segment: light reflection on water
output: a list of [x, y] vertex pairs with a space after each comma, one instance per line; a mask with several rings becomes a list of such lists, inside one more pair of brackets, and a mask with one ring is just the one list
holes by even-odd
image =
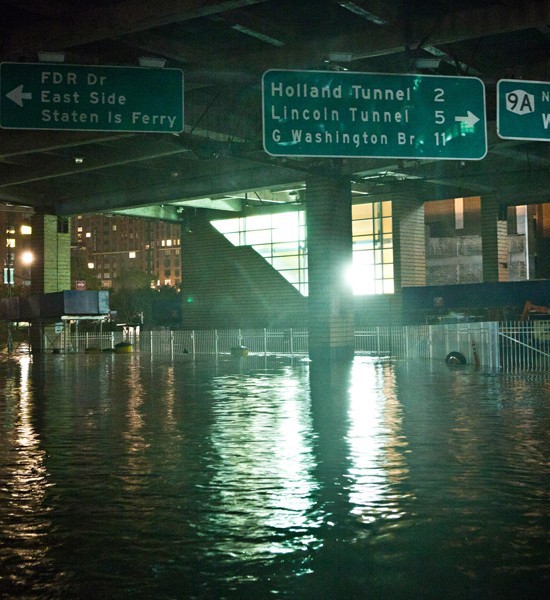
[[[44, 465], [45, 453], [40, 446], [40, 438], [34, 428], [32, 420], [32, 395], [29, 389], [29, 372], [30, 358], [22, 357], [18, 364], [9, 365], [10, 375], [2, 385], [3, 391], [0, 396], [0, 410], [2, 406], [4, 397], [16, 399], [15, 403], [5, 405], [5, 418], [8, 428], [0, 430], [0, 448], [15, 447], [17, 450], [4, 465], [4, 461], [0, 460], [0, 500], [2, 507], [0, 514], [0, 550], [6, 545], [11, 551], [5, 558], [0, 551], [0, 574], [4, 567], [13, 564], [23, 573], [32, 573], [46, 562], [47, 543], [46, 538], [50, 523], [47, 510], [43, 504], [46, 493], [51, 484], [47, 478], [47, 472]], [[0, 458], [4, 455], [0, 449]], [[40, 515], [38, 522], [35, 515]]]
[[352, 511], [363, 523], [374, 523], [379, 518], [396, 519], [404, 515], [401, 502], [402, 494], [395, 491], [396, 486], [406, 480], [408, 471], [405, 456], [407, 444], [401, 433], [402, 422], [401, 407], [396, 397], [395, 378], [390, 365], [386, 364], [380, 368], [372, 363], [365, 363], [353, 369], [350, 393], [349, 424], [348, 438], [350, 447], [350, 477], [353, 482], [350, 491], [350, 499], [354, 507]]
[[353, 364], [328, 368], [297, 360], [248, 356], [242, 359], [155, 361], [136, 355], [99, 355], [3, 358], [0, 367], [0, 597], [181, 598], [260, 598], [276, 595], [292, 598], [414, 597], [431, 598], [538, 598], [549, 577], [548, 510], [548, 441], [550, 377], [493, 374], [429, 364], [395, 363], [356, 358]]
[[[216, 387], [213, 391], [213, 423], [210, 436], [211, 443], [218, 460], [211, 482], [212, 489], [218, 494], [218, 514], [223, 514], [223, 530], [234, 533], [228, 537], [216, 535], [213, 544], [234, 557], [250, 555], [250, 541], [254, 540], [254, 553], [259, 557], [301, 549], [304, 543], [300, 536], [289, 537], [288, 532], [307, 531], [313, 524], [308, 517], [313, 489], [311, 473], [313, 462], [309, 442], [310, 420], [303, 406], [307, 399], [307, 390], [300, 389], [290, 369], [285, 369], [275, 380], [271, 374], [252, 377], [225, 376], [216, 380]], [[254, 481], [254, 486], [242, 486], [245, 481]]]

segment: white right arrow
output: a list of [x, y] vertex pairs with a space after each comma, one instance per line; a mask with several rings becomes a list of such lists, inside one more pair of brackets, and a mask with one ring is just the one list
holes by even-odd
[[477, 116], [475, 116], [471, 111], [467, 111], [467, 116], [457, 116], [455, 117], [455, 121], [459, 122], [463, 122], [467, 124], [467, 125], [471, 127], [480, 120]]
[[21, 85], [6, 94], [6, 97], [21, 107], [23, 107], [23, 100], [28, 100], [32, 99], [32, 93], [27, 92], [23, 92], [23, 85]]

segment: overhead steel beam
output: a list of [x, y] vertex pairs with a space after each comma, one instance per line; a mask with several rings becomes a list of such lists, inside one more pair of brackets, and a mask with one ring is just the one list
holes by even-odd
[[103, 4], [74, 14], [72, 21], [47, 21], [14, 30], [3, 40], [1, 56], [22, 55], [50, 48], [60, 50], [122, 36], [132, 33], [200, 17], [208, 16], [267, 1], [265, 0], [156, 0], [152, 3], [148, 0], [126, 0], [110, 5]]
[[532, 28], [536, 28], [542, 23], [550, 23], [550, 0], [533, 0], [520, 5], [491, 4], [487, 6], [482, 3], [476, 8], [462, 8], [441, 18], [420, 18], [412, 20], [405, 33], [405, 27], [377, 28], [376, 35], [365, 35], [365, 32], [337, 35], [323, 40], [322, 44], [305, 36], [304, 42], [290, 45], [274, 50], [251, 53], [238, 53], [215, 57], [208, 63], [213, 67], [238, 67], [242, 69], [244, 65], [254, 66], [261, 70], [265, 70], [267, 64], [271, 68], [311, 68], [323, 65], [323, 58], [331, 52], [350, 52], [353, 60], [387, 55], [405, 51], [407, 47], [414, 48], [423, 42], [436, 46]]
[[0, 188], [7, 188], [27, 184], [33, 182], [49, 180], [74, 175], [79, 175], [83, 173], [107, 169], [117, 166], [128, 165], [133, 163], [151, 160], [158, 158], [186, 153], [189, 150], [182, 146], [172, 145], [151, 145], [151, 141], [143, 140], [130, 146], [126, 146], [120, 150], [103, 151], [98, 158], [86, 158], [82, 164], [77, 164], [68, 160], [61, 166], [55, 168], [50, 165], [43, 167], [37, 166], [31, 170], [21, 168], [19, 172], [15, 172], [9, 176], [4, 176], [0, 181]]
[[115, 214], [118, 214], [133, 217], [147, 218], [150, 219], [177, 222], [181, 222], [181, 209], [172, 205], [154, 205], [145, 207], [126, 209], [111, 211]]
[[71, 132], [61, 133], [57, 131], [40, 131], [0, 130], [0, 161], [19, 156], [42, 152], [52, 152], [60, 149], [100, 143], [107, 143], [126, 138], [135, 137], [137, 134], [113, 134], [82, 132]]
[[367, 20], [378, 25], [385, 26], [393, 22], [398, 17], [398, 12], [396, 9], [396, 3], [382, 0], [335, 0], [337, 4], [357, 15], [362, 17]]
[[[185, 199], [205, 198], [222, 194], [275, 185], [293, 183], [303, 178], [300, 173], [277, 166], [260, 168], [258, 164], [247, 161], [230, 159], [221, 159], [217, 161], [205, 161], [202, 173], [197, 173], [196, 169], [183, 180], [177, 180], [166, 183], [141, 187], [124, 188], [110, 193], [91, 195], [80, 194], [72, 199], [67, 199], [53, 203], [53, 211], [59, 216], [108, 211], [157, 204], [181, 203]], [[217, 171], [210, 168], [214, 163], [218, 164]]]

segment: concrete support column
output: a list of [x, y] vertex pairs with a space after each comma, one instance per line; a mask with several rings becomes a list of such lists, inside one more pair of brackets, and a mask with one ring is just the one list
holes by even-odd
[[426, 252], [424, 198], [419, 199], [417, 194], [400, 194], [391, 196], [393, 224], [393, 248], [395, 293], [391, 303], [395, 315], [403, 312], [403, 297], [402, 288], [406, 286], [426, 286]]
[[60, 218], [53, 215], [35, 213], [31, 219], [32, 231], [32, 249], [34, 256], [31, 273], [31, 290], [33, 294], [41, 294], [61, 291], [70, 289], [70, 235], [68, 219]]
[[351, 287], [345, 278], [346, 269], [350, 267], [352, 259], [351, 216], [351, 183], [348, 178], [336, 175], [311, 177], [306, 183], [309, 299], [308, 305], [309, 327], [309, 355], [312, 360], [321, 360], [334, 361], [351, 359], [354, 354], [354, 334], [353, 299]]
[[[61, 291], [70, 290], [70, 232], [68, 220], [53, 215], [36, 213], [31, 217], [32, 233], [32, 249], [34, 258], [31, 270], [31, 292], [36, 295]], [[32, 322], [30, 330], [30, 338], [32, 353], [43, 351], [42, 343], [43, 333], [45, 325], [40, 322]]]
[[481, 198], [481, 226], [482, 248], [482, 264], [483, 282], [500, 282], [509, 280], [509, 245], [507, 233], [507, 229], [506, 210], [501, 210], [497, 199], [489, 196], [485, 196]]

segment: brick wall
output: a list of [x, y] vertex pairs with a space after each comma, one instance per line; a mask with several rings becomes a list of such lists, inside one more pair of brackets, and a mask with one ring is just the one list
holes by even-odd
[[509, 281], [509, 249], [507, 227], [507, 220], [498, 220], [499, 212], [499, 207], [497, 199], [489, 197], [483, 197], [481, 201], [482, 250], [483, 258], [483, 282], [502, 281]]
[[32, 273], [31, 277], [32, 283], [31, 289], [32, 293], [37, 294], [56, 292], [70, 289], [70, 235], [68, 222], [52, 215], [43, 215], [37, 214], [32, 217], [32, 247], [35, 258], [32, 267]]
[[402, 286], [422, 286], [426, 284], [426, 263], [424, 207], [423, 202], [410, 195], [395, 195], [391, 197], [393, 221], [394, 239], [393, 243], [395, 292], [392, 297], [392, 316], [396, 318], [402, 314]]
[[345, 270], [351, 266], [352, 252], [351, 197], [351, 184], [346, 178], [316, 176], [307, 181], [307, 207], [309, 300], [309, 340], [310, 356], [324, 356], [343, 354], [353, 349], [354, 315], [351, 287], [345, 280]]

